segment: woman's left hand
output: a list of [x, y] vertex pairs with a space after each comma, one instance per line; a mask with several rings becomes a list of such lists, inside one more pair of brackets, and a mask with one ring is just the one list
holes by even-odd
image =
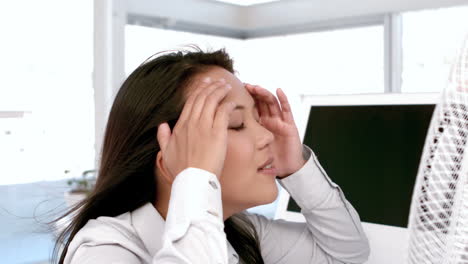
[[257, 104], [260, 117], [260, 121], [263, 126], [274, 134], [274, 141], [272, 144], [272, 148], [275, 160], [274, 164], [278, 171], [278, 178], [287, 177], [300, 169], [306, 162], [303, 158], [302, 153], [302, 145], [297, 127], [296, 126], [288, 100], [284, 92], [279, 87], [276, 91], [279, 102], [273, 94], [267, 90], [257, 85], [244, 84], [246, 88], [253, 97]]

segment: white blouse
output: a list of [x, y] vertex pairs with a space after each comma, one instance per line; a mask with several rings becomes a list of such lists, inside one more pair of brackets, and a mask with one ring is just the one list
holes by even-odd
[[[65, 259], [65, 264], [118, 263], [145, 263], [162, 264], [171, 263], [234, 264], [239, 263], [239, 257], [226, 238], [222, 212], [221, 187], [215, 174], [196, 168], [188, 168], [177, 175], [172, 187], [166, 222], [150, 202], [135, 210], [115, 217], [100, 217], [90, 220], [76, 235], [70, 243]], [[311, 149], [304, 144], [303, 152], [306, 163], [302, 168], [293, 174], [278, 181], [290, 194], [301, 208], [301, 212], [305, 217], [307, 223], [299, 223], [280, 220], [271, 220], [261, 215], [246, 214], [253, 223], [259, 236], [262, 257], [266, 264], [281, 263], [365, 263], [369, 254], [369, 244], [356, 211], [346, 199], [340, 188], [330, 180]]]

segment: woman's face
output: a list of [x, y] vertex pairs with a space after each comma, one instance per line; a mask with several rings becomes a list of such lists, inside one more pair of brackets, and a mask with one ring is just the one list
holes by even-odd
[[201, 78], [210, 77], [213, 81], [222, 78], [233, 87], [229, 92], [224, 100], [236, 102], [238, 108], [232, 112], [229, 119], [227, 150], [226, 158], [220, 179], [224, 212], [224, 216], [228, 217], [233, 214], [251, 207], [272, 202], [276, 199], [278, 191], [275, 180], [276, 176], [258, 171], [262, 165], [273, 157], [272, 151], [270, 146], [274, 138], [273, 134], [265, 128], [259, 122], [259, 115], [253, 98], [238, 78], [227, 70], [219, 67], [213, 67], [207, 72], [198, 75], [197, 77]]

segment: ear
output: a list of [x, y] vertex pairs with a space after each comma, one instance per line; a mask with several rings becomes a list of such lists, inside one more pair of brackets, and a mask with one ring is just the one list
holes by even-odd
[[164, 182], [170, 185], [172, 185], [174, 179], [164, 165], [162, 154], [162, 153], [160, 150], [157, 154], [155, 168], [156, 166], [156, 176], [158, 177]]

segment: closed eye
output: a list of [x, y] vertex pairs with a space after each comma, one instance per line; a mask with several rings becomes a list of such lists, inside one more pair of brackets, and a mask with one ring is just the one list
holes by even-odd
[[245, 126], [243, 122], [240, 126], [236, 127], [235, 127], [230, 128], [236, 131], [239, 131], [245, 128]]

